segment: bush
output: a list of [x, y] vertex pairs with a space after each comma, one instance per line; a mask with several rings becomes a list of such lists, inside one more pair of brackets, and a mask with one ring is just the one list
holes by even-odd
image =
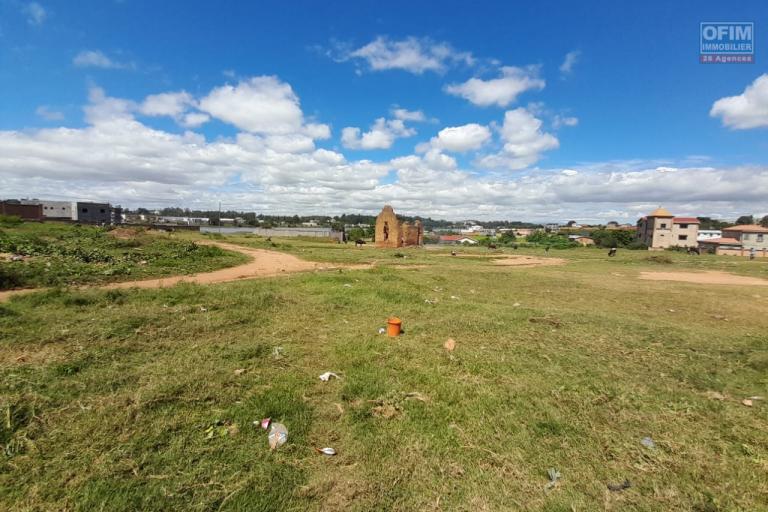
[[545, 246], [557, 249], [563, 249], [577, 247], [578, 244], [569, 240], [566, 236], [554, 234], [546, 233], [542, 231], [538, 231], [528, 236], [526, 241], [541, 246]]
[[0, 215], [0, 226], [5, 227], [12, 227], [20, 225], [22, 221], [21, 217], [13, 215]]
[[637, 242], [635, 232], [628, 230], [613, 230], [600, 229], [592, 231], [590, 235], [594, 240], [596, 245], [600, 247], [607, 248], [615, 247], [620, 248], [627, 248], [631, 245]]
[[10, 289], [22, 286], [22, 280], [20, 276], [16, 273], [10, 265], [0, 263], [0, 290], [5, 289]]

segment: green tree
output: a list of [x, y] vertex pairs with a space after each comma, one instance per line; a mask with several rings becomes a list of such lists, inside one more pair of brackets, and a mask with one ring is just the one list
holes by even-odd
[[509, 231], [504, 233], [500, 236], [499, 241], [502, 245], [509, 245], [513, 244], [516, 240], [516, 236], [515, 235], [512, 231]]
[[594, 240], [596, 245], [600, 247], [609, 248], [613, 247], [622, 248], [629, 247], [635, 240], [635, 232], [630, 230], [625, 230], [617, 229], [615, 230], [599, 229], [593, 231], [590, 235]]
[[347, 231], [347, 240], [356, 240], [360, 239], [367, 238], [366, 231], [362, 228], [358, 227], [354, 227]]
[[754, 216], [752, 215], [743, 215], [745, 216], [740, 216], [736, 221], [737, 225], [748, 224], [753, 224], [755, 223]]
[[767, 227], [768, 229], [768, 215], [766, 215], [761, 219], [760, 224], [763, 227]]

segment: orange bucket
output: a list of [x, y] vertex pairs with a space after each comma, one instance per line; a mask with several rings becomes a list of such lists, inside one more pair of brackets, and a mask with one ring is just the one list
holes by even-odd
[[400, 335], [401, 331], [401, 326], [402, 322], [399, 318], [395, 317], [390, 317], [387, 321], [387, 337], [396, 337]]

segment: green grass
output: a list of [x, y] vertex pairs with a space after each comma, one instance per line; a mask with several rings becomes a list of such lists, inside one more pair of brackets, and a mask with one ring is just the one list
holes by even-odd
[[85, 284], [94, 284], [202, 272], [231, 266], [247, 261], [247, 257], [210, 246], [202, 246], [178, 237], [174, 234], [138, 232], [134, 237], [118, 238], [110, 235], [107, 230], [95, 227], [58, 223], [25, 223], [0, 229], [0, 253], [23, 255], [24, 261], [8, 261], [4, 258], [0, 259], [0, 290], [27, 287], [63, 286]]
[[[521, 268], [493, 266], [482, 249], [459, 249], [478, 257], [452, 258], [447, 249], [393, 251], [296, 240], [275, 240], [276, 248], [319, 262], [376, 263], [372, 269], [310, 273], [209, 286], [185, 284], [160, 290], [48, 291], [19, 297], [0, 305], [0, 438], [0, 510], [548, 510], [721, 510], [766, 510], [765, 490], [768, 486], [768, 403], [758, 400], [751, 409], [740, 404], [743, 397], [768, 394], [768, 287], [714, 286], [637, 280], [640, 270], [719, 270], [766, 277], [766, 263], [733, 258], [671, 254], [672, 264], [649, 261], [647, 252], [622, 251], [610, 260], [602, 250], [578, 249], [549, 252], [568, 261], [564, 266]], [[289, 442], [277, 452], [268, 451], [266, 433], [251, 424], [267, 415], [289, 427]], [[406, 334], [394, 340], [376, 334], [389, 315], [401, 316]], [[237, 425], [239, 432], [206, 438], [207, 428], [218, 425]], [[563, 477], [555, 488], [545, 492], [548, 468], [558, 469]], [[315, 453], [312, 447], [333, 446], [339, 454], [331, 459]], [[262, 239], [236, 237], [235, 241], [256, 247], [272, 246]], [[610, 493], [606, 485], [631, 480], [631, 489]], [[457, 349], [449, 356], [441, 346], [447, 337], [456, 339]], [[323, 384], [317, 375], [332, 370], [343, 377]], [[657, 443], [654, 451], [639, 444], [648, 435]], [[723, 402], [706, 397], [713, 390], [728, 396]], [[377, 406], [387, 406], [393, 417], [375, 414]]]

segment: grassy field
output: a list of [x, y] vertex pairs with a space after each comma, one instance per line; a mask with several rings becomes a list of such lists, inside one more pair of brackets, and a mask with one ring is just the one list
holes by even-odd
[[[7, 255], [0, 259], [0, 290], [24, 287], [60, 286], [103, 283], [202, 272], [228, 267], [248, 260], [244, 256], [208, 246], [201, 246], [174, 234], [130, 229], [105, 230], [101, 228], [60, 223], [25, 223], [18, 225], [0, 226], [0, 253]], [[10, 261], [10, 256], [23, 256], [22, 261]]]
[[[671, 263], [652, 261], [647, 252], [622, 251], [610, 260], [602, 250], [580, 249], [549, 252], [568, 261], [562, 266], [505, 268], [491, 263], [482, 249], [461, 249], [474, 257], [451, 257], [446, 250], [378, 250], [317, 242], [237, 237], [227, 241], [291, 252], [314, 262], [377, 263], [372, 269], [309, 273], [208, 286], [186, 284], [160, 290], [55, 290], [17, 297], [0, 306], [0, 444], [0, 510], [250, 510], [350, 510], [743, 511], [768, 510], [768, 402], [755, 400], [752, 408], [740, 404], [746, 396], [768, 395], [768, 287], [719, 286], [637, 280], [640, 271], [719, 270], [768, 278], [768, 263], [724, 257], [669, 254]], [[288, 426], [289, 442], [275, 453], [268, 450], [266, 434], [251, 423], [268, 416]], [[406, 334], [393, 340], [376, 334], [389, 315], [401, 316]], [[321, 382], [317, 375], [334, 370], [342, 379]], [[632, 487], [615, 493], [606, 486], [627, 480]], [[313, 449], [334, 447], [339, 455], [327, 458]], [[563, 476], [548, 490], [550, 468]], [[451, 354], [442, 346], [449, 336], [457, 342]], [[640, 444], [644, 437], [653, 438], [655, 449]]]

